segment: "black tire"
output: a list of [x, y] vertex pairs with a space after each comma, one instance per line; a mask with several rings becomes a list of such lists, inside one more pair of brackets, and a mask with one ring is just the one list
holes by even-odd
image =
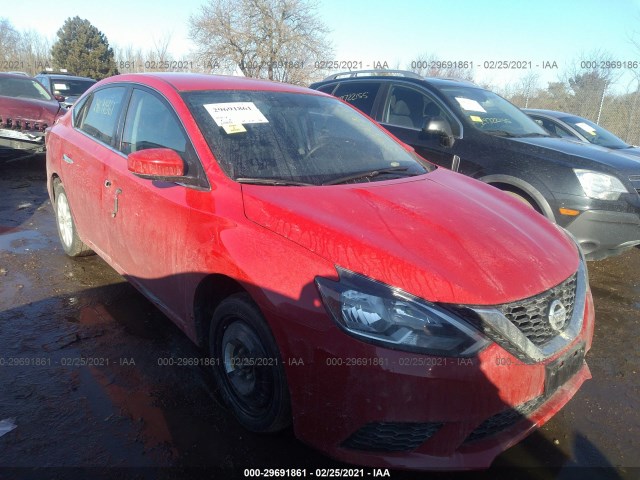
[[281, 431], [291, 424], [291, 410], [289, 393], [284, 369], [277, 345], [264, 318], [256, 305], [246, 293], [232, 295], [220, 303], [214, 312], [210, 328], [209, 345], [211, 356], [215, 361], [213, 367], [214, 378], [220, 394], [239, 422], [250, 431], [261, 433], [269, 433]]
[[65, 190], [60, 182], [56, 182], [54, 185], [55, 205], [54, 206], [57, 228], [61, 244], [66, 254], [71, 257], [78, 257], [90, 255], [94, 253], [79, 237]]

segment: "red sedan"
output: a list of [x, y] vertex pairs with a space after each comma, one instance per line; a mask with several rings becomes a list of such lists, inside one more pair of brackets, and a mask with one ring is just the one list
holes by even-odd
[[51, 130], [47, 142], [48, 185], [64, 251], [74, 257], [96, 252], [163, 310], [193, 341], [207, 350], [212, 373], [230, 409], [241, 424], [257, 433], [281, 430], [292, 423], [296, 437], [338, 459], [377, 467], [470, 469], [487, 467], [496, 456], [553, 416], [591, 375], [583, 357], [591, 346], [594, 313], [585, 264], [573, 239], [540, 215], [488, 185], [426, 163], [379, 126], [340, 100], [306, 88], [249, 79], [181, 74], [150, 74], [113, 76], [91, 88]]

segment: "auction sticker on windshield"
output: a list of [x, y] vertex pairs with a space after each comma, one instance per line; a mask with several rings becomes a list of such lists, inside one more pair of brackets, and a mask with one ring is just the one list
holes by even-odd
[[486, 113], [486, 110], [475, 100], [470, 99], [462, 97], [454, 97], [459, 104], [461, 108], [467, 111], [470, 111]]
[[204, 107], [211, 116], [217, 125], [224, 128], [225, 125], [237, 125], [257, 123], [269, 123], [266, 118], [253, 102], [230, 102], [226, 103], [205, 104]]

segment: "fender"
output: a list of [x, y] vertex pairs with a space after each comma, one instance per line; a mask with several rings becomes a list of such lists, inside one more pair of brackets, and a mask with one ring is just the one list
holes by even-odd
[[[494, 174], [477, 178], [486, 183], [491, 184], [500, 183], [510, 185], [524, 192], [534, 199], [542, 211], [544, 216], [555, 223], [557, 223], [552, 209], [545, 197], [538, 189], [522, 179], [510, 175], [500, 174]], [[547, 192], [547, 197], [552, 197], [551, 192]]]

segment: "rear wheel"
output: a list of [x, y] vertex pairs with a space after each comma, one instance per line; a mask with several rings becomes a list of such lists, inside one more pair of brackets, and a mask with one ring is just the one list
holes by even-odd
[[210, 328], [209, 343], [211, 355], [215, 360], [213, 368], [215, 380], [221, 395], [240, 423], [246, 428], [255, 432], [277, 432], [287, 427], [291, 421], [290, 399], [284, 369], [277, 345], [260, 311], [247, 294], [236, 294], [224, 300], [215, 310]]
[[93, 254], [93, 252], [79, 237], [73, 218], [71, 210], [65, 190], [61, 183], [57, 182], [54, 186], [55, 200], [55, 214], [58, 232], [61, 243], [66, 254], [71, 257], [78, 257]]

